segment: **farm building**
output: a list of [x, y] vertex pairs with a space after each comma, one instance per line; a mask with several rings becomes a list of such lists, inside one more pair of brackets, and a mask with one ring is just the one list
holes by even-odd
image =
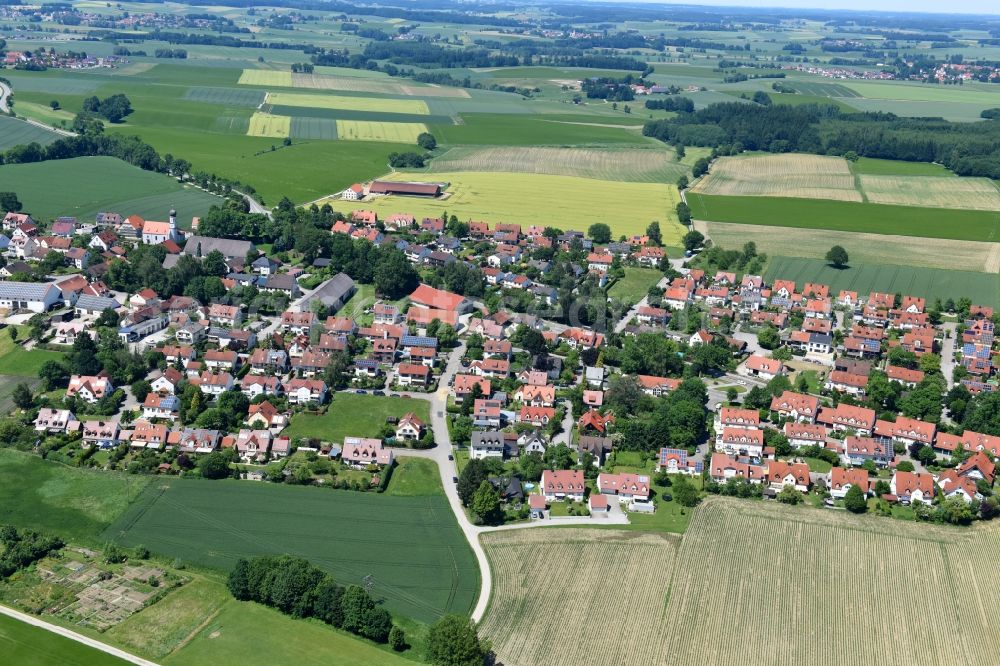
[[369, 194], [388, 195], [416, 196], [429, 197], [439, 197], [447, 184], [442, 183], [400, 182], [382, 181], [376, 180], [371, 183], [368, 190]]

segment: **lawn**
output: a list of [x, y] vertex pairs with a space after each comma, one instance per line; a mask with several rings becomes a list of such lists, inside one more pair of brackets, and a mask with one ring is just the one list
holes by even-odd
[[272, 666], [276, 664], [293, 664], [304, 666], [413, 666], [414, 662], [391, 652], [388, 648], [370, 643], [312, 620], [294, 619], [275, 610], [250, 602], [239, 602], [232, 600], [223, 607], [221, 612], [199, 631], [188, 644], [162, 661], [165, 666], [203, 666], [207, 664], [240, 664], [244, 666]]
[[674, 185], [647, 183], [625, 183], [577, 177], [538, 174], [469, 172], [438, 173], [417, 177], [413, 174], [396, 172], [385, 177], [392, 180], [428, 180], [451, 183], [447, 189], [450, 195], [444, 199], [434, 200], [390, 196], [366, 203], [365, 207], [386, 214], [401, 212], [411, 213], [418, 219], [425, 217], [439, 217], [446, 212], [463, 220], [481, 220], [532, 225], [544, 220], [545, 224], [559, 228], [585, 230], [594, 222], [606, 222], [611, 227], [613, 236], [643, 234], [651, 221], [659, 220], [664, 242], [678, 244], [685, 230], [677, 223], [674, 209], [678, 196]]
[[702, 220], [785, 227], [835, 230], [976, 241], [1000, 241], [1000, 213], [994, 211], [954, 210], [843, 201], [792, 198], [741, 196], [719, 196], [688, 193], [686, 197], [695, 218]]
[[[390, 611], [430, 624], [445, 612], [469, 613], [479, 591], [479, 574], [474, 557], [443, 495], [401, 496], [238, 481], [212, 481], [159, 478], [102, 537], [129, 546], [144, 545], [153, 551], [192, 564], [227, 571], [238, 558], [269, 554], [287, 554], [307, 559], [345, 584], [359, 584], [367, 575], [373, 578], [373, 596], [384, 601]], [[424, 485], [416, 482], [408, 490]]]
[[0, 615], [0, 661], [6, 664], [21, 666], [124, 666], [128, 663], [118, 658], [41, 628], [30, 625], [4, 615]]
[[429, 422], [429, 403], [425, 400], [401, 397], [362, 395], [341, 392], [336, 393], [325, 414], [319, 415], [301, 413], [294, 416], [290, 425], [283, 433], [293, 439], [307, 437], [341, 444], [345, 436], [368, 437], [377, 437], [388, 417], [399, 418], [412, 411], [426, 423]]
[[404, 497], [435, 496], [444, 495], [438, 466], [433, 460], [408, 456], [399, 456], [397, 460], [397, 464], [385, 493], [387, 495]]
[[190, 186], [181, 185], [170, 177], [142, 170], [112, 157], [85, 157], [26, 164], [0, 166], [0, 180], [4, 188], [17, 192], [25, 210], [41, 221], [64, 215], [76, 216], [84, 221], [92, 221], [98, 211], [114, 211], [126, 215], [137, 214], [147, 219], [166, 220], [169, 209], [176, 208], [181, 226], [189, 226], [192, 216], [204, 216], [211, 205], [221, 204], [222, 199]]
[[9, 449], [0, 449], [0, 506], [4, 507], [2, 521], [18, 526], [45, 530], [62, 536], [91, 544], [100, 542], [98, 535], [124, 512], [129, 503], [150, 482], [148, 477], [74, 468], [57, 463], [45, 461], [36, 456]]
[[664, 275], [658, 270], [649, 268], [631, 267], [626, 267], [624, 276], [615, 282], [608, 291], [609, 297], [616, 298], [631, 304], [635, 304], [647, 295], [649, 288], [657, 284]]
[[923, 297], [929, 300], [968, 297], [975, 303], [992, 306], [998, 306], [998, 279], [996, 274], [884, 264], [858, 263], [844, 269], [836, 269], [821, 259], [811, 259], [776, 256], [770, 258], [764, 279], [772, 283], [776, 279], [794, 280], [799, 283], [814, 282], [829, 285], [833, 294], [843, 290], [852, 290], [864, 295], [876, 291], [887, 293], [899, 293]]

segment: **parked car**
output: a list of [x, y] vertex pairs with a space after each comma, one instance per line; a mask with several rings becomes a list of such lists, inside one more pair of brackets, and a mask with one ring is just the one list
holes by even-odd
[[367, 393], [366, 392], [365, 390], [358, 389], [354, 392], [357, 394], [363, 395]]
[[385, 396], [385, 392], [381, 390], [375, 390], [374, 392], [373, 390], [373, 395], [380, 396]]
[[451, 454], [448, 455], [448, 460], [451, 461], [455, 460], [454, 459], [454, 456]]
[[458, 483], [458, 478], [457, 476], [453, 476], [453, 483], [456, 484]]

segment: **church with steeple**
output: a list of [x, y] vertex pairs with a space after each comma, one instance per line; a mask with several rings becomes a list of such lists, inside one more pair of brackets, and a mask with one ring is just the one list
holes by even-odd
[[179, 242], [183, 239], [183, 235], [177, 227], [176, 222], [176, 210], [171, 209], [169, 213], [169, 222], [148, 221], [144, 222], [142, 230], [142, 243], [151, 245], [160, 244], [168, 240]]

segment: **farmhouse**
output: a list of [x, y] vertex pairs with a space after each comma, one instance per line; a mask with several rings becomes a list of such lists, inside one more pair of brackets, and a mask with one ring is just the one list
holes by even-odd
[[5, 310], [9, 312], [17, 310], [29, 310], [36, 313], [46, 312], [61, 300], [61, 291], [54, 285], [50, 283], [33, 283], [1, 281], [0, 286], [0, 310]]

